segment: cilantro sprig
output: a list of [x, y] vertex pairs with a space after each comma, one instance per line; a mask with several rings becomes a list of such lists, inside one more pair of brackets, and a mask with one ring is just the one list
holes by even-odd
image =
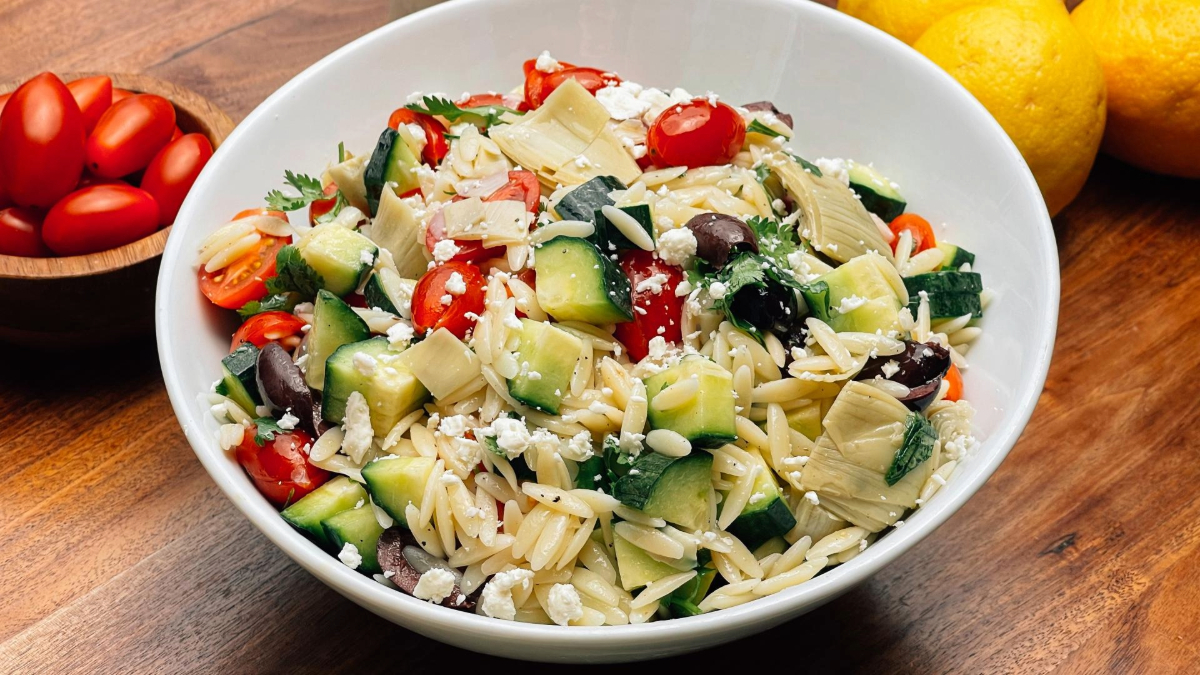
[[280, 426], [276, 420], [270, 417], [261, 417], [254, 420], [256, 431], [254, 438], [254, 442], [259, 446], [263, 446], [268, 442], [274, 440], [276, 434], [283, 434], [288, 432]]
[[787, 139], [791, 139], [789, 135], [781, 133], [769, 127], [756, 119], [751, 121], [747, 128], [747, 133], [756, 133], [773, 138], [780, 137]]
[[303, 174], [297, 174], [289, 170], [285, 170], [284, 176], [285, 183], [295, 189], [300, 195], [287, 195], [278, 189], [270, 191], [266, 197], [267, 204], [274, 209], [284, 211], [294, 211], [309, 205], [314, 201], [322, 200], [328, 198], [319, 179]]
[[796, 236], [795, 224], [783, 224], [776, 220], [759, 217], [752, 217], [746, 220], [746, 224], [755, 234], [761, 254], [770, 259], [776, 264], [785, 269], [789, 269], [788, 255], [804, 248]]
[[246, 319], [258, 314], [273, 311], [284, 311], [291, 312], [299, 301], [296, 293], [280, 293], [258, 300], [250, 301], [237, 310], [242, 319]]
[[321, 275], [306, 262], [297, 248], [289, 244], [280, 249], [276, 257], [276, 268], [277, 276], [267, 280], [266, 285], [269, 293], [280, 294], [294, 292], [304, 299], [312, 299], [323, 286], [324, 281]]
[[440, 116], [452, 123], [459, 121], [467, 122], [485, 129], [489, 127], [504, 123], [502, 116], [507, 113], [518, 115], [523, 115], [524, 113], [507, 107], [495, 105], [472, 107], [459, 107], [450, 100], [435, 96], [424, 96], [421, 103], [413, 103], [406, 106], [408, 110], [429, 115]]

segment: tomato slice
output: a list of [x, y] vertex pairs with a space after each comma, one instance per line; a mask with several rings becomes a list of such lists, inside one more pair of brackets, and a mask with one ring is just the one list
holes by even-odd
[[525, 100], [531, 110], [538, 108], [555, 89], [568, 79], [575, 79], [592, 94], [604, 87], [619, 84], [623, 81], [616, 75], [596, 68], [575, 66], [565, 62], [559, 62], [560, 69], [551, 73], [542, 72], [536, 68], [536, 59], [531, 59], [522, 64], [526, 80], [524, 88]]
[[949, 384], [944, 400], [953, 402], [961, 399], [963, 394], [963, 382], [961, 372], [956, 365], [951, 364], [950, 367], [944, 377], [945, 381]]
[[446, 128], [433, 116], [404, 108], [400, 108], [392, 112], [387, 125], [393, 129], [398, 129], [401, 124], [419, 124], [424, 131], [426, 144], [422, 151], [422, 160], [431, 167], [437, 167], [448, 152], [448, 143], [445, 137]]
[[256, 428], [246, 428], [243, 441], [236, 450], [237, 460], [262, 494], [277, 507], [293, 503], [329, 480], [332, 476], [329, 472], [310, 463], [308, 457], [308, 451], [313, 441], [307, 433], [299, 430], [275, 434], [273, 438], [260, 445], [255, 441]]
[[694, 167], [728, 164], [742, 148], [746, 132], [746, 123], [737, 111], [723, 102], [710, 103], [708, 99], [695, 99], [689, 102], [672, 106], [657, 117], [648, 131], [647, 138], [648, 153], [656, 165], [667, 167], [680, 166]]
[[[486, 202], [493, 201], [516, 200], [524, 201], [527, 209], [533, 214], [537, 213], [540, 197], [540, 185], [534, 172], [524, 170], [508, 172], [508, 182], [482, 200]], [[450, 260], [468, 262], [478, 262], [502, 255], [504, 247], [485, 248], [482, 242], [474, 240], [454, 240], [459, 250]], [[446, 240], [444, 218], [440, 212], [432, 217], [426, 229], [425, 242], [427, 249], [432, 253], [437, 243]], [[456, 196], [454, 202], [463, 198]]]
[[[650, 340], [660, 336], [668, 343], [678, 343], [682, 341], [681, 323], [684, 298], [675, 296], [676, 287], [684, 280], [680, 268], [668, 264], [655, 256], [651, 251], [631, 250], [621, 254], [618, 260], [619, 265], [631, 282], [634, 311], [634, 321], [617, 324], [614, 334], [625, 346], [632, 360], [639, 361], [648, 355]], [[648, 284], [641, 283], [650, 280]]]
[[323, 186], [323, 194], [330, 198], [312, 201], [309, 208], [309, 217], [310, 225], [316, 226], [319, 218], [327, 214], [336, 206], [337, 200], [335, 196], [338, 191], [336, 184], [331, 184]]
[[525, 201], [526, 209], [532, 214], [537, 215], [540, 198], [540, 186], [536, 174], [528, 170], [508, 171], [508, 182], [482, 200], [486, 202], [512, 200]]
[[[423, 335], [429, 331], [445, 328], [462, 340], [477, 320], [466, 314], [480, 315], [484, 312], [485, 279], [478, 267], [467, 262], [450, 261], [425, 273], [418, 281], [413, 291], [412, 308], [413, 327], [417, 333]], [[447, 286], [456, 273], [466, 285], [462, 293], [454, 294], [449, 292]], [[448, 304], [442, 301], [448, 299]]]
[[936, 239], [932, 227], [929, 222], [920, 216], [912, 213], [903, 213], [891, 221], [889, 228], [895, 237], [891, 244], [894, 254], [899, 243], [899, 237], [902, 232], [908, 231], [912, 237], [913, 243], [911, 255], [936, 247]]
[[292, 314], [284, 311], [268, 311], [253, 316], [246, 320], [235, 333], [232, 340], [230, 349], [231, 353], [246, 341], [260, 348], [272, 342], [283, 342], [285, 347], [290, 348], [296, 346], [287, 344], [288, 339], [301, 334], [305, 322]]
[[510, 95], [490, 92], [488, 93], [471, 95], [457, 102], [456, 105], [461, 108], [472, 108], [494, 106], [500, 106], [524, 112], [530, 109], [523, 99]]
[[[226, 309], [239, 309], [248, 302], [261, 299], [269, 294], [264, 281], [276, 275], [276, 254], [289, 242], [289, 238], [263, 235], [255, 248], [223, 269], [210, 274], [201, 268], [199, 274], [200, 290], [215, 304]], [[286, 218], [286, 213], [264, 209], [251, 209], [238, 214], [235, 220], [251, 215], [269, 215]]]

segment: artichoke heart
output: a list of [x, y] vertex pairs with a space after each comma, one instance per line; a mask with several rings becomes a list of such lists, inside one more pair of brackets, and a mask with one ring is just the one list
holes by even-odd
[[369, 154], [350, 158], [329, 168], [328, 174], [345, 198], [348, 204], [357, 208], [365, 213], [369, 213], [369, 209], [364, 178]]
[[378, 245], [390, 253], [399, 277], [418, 279], [426, 270], [428, 261], [424, 244], [424, 233], [415, 210], [409, 203], [399, 197], [391, 190], [382, 190], [378, 212], [369, 226], [368, 235]]

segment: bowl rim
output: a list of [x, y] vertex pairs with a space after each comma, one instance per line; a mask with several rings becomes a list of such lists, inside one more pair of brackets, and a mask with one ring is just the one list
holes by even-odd
[[[119, 247], [84, 255], [47, 257], [43, 258], [6, 255], [0, 254], [0, 279], [57, 279], [81, 277], [102, 274], [137, 265], [162, 255], [173, 224], [162, 228], [147, 236]], [[209, 99], [184, 86], [141, 73], [111, 73], [87, 71], [65, 71], [53, 73], [64, 82], [92, 76], [107, 75], [115, 86], [138, 93], [153, 93], [168, 99], [177, 110], [177, 124], [180, 110], [192, 121], [187, 125], [197, 127], [192, 133], [203, 133], [213, 145], [214, 151], [228, 138], [235, 125], [230, 116]], [[0, 82], [0, 94], [11, 93], [32, 76]]]
[[[1014, 167], [1018, 189], [1023, 189], [1041, 205], [1036, 226], [1044, 268], [1052, 271], [1038, 288], [1045, 296], [1036, 353], [1031, 361], [1031, 377], [1013, 394], [1010, 424], [998, 429], [985, 441], [997, 450], [954, 498], [937, 500], [921, 508], [923, 521], [918, 525], [893, 529], [859, 556], [807, 582], [742, 605], [702, 615], [636, 625], [585, 627], [517, 623], [435, 606], [386, 587], [348, 567], [313, 544], [277, 517], [269, 517], [252, 509], [247, 499], [263, 499], [234, 486], [232, 466], [198, 449], [215, 443], [202, 424], [197, 424], [196, 392], [183, 391], [172, 346], [167, 339], [168, 267], [181, 264], [180, 240], [167, 247], [158, 280], [155, 318], [160, 361], [171, 404], [196, 455], [223, 492], [272, 543], [324, 583], [355, 602], [377, 612], [385, 608], [406, 621], [401, 625], [429, 627], [430, 632], [449, 630], [468, 631], [483, 643], [489, 640], [522, 640], [550, 648], [567, 648], [587, 642], [588, 648], [669, 648], [675, 641], [715, 634], [735, 626], [768, 625], [835, 598], [885, 567], [944, 523], [987, 481], [1010, 451], [1027, 424], [1045, 384], [1056, 334], [1060, 291], [1057, 250], [1052, 225], [1038, 186], [1017, 148], [987, 110], [955, 80], [922, 55], [890, 35], [831, 8], [805, 0], [763, 0], [793, 9], [805, 18], [854, 32], [859, 40], [877, 45], [923, 70], [978, 114], [978, 123], [989, 127]], [[269, 114], [270, 108], [348, 52], [434, 16], [465, 11], [492, 0], [454, 0], [418, 11], [374, 30], [327, 55], [285, 83], [252, 111], [228, 139], [235, 144], [253, 123]], [[532, 655], [552, 660], [554, 654]]]

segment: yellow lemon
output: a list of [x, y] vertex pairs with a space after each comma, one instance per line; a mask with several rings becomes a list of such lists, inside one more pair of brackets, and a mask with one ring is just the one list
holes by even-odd
[[1103, 72], [1091, 48], [1071, 23], [1062, 5], [997, 3], [973, 6], [956, 12], [934, 23], [913, 46], [958, 80], [990, 111], [1020, 150], [1038, 182], [1051, 215], [1057, 213], [1078, 194], [1092, 166], [1102, 138], [1105, 124], [1105, 90]]
[[1195, 0], [1086, 0], [1071, 13], [1074, 24], [1095, 49], [1104, 71], [1108, 93], [1108, 127], [1105, 133], [1103, 147], [1106, 152], [1134, 165], [1156, 172], [1200, 179], [1200, 3]]
[[1065, 14], [1066, 10], [1061, 0], [839, 0], [837, 9], [874, 26], [911, 45], [936, 21], [958, 10], [971, 6], [999, 2], [1003, 4], [1056, 6]]

